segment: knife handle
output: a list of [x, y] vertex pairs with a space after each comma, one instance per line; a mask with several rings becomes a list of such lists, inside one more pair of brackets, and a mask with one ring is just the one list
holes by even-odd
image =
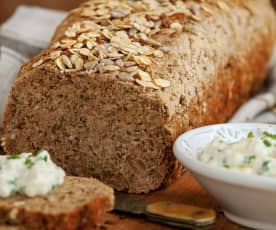
[[183, 227], [193, 229], [208, 229], [212, 228], [215, 222], [216, 218], [216, 213], [214, 210], [201, 208], [194, 206], [181, 204], [177, 203], [161, 201], [147, 205], [146, 210], [146, 215], [148, 219], [154, 221], [158, 222], [177, 227]]

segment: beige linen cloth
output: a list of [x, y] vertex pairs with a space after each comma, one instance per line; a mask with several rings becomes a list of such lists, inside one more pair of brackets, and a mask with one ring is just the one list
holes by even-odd
[[0, 128], [2, 124], [4, 107], [7, 101], [8, 93], [13, 83], [20, 68], [20, 66], [33, 56], [37, 54], [43, 49], [48, 46], [48, 44], [57, 26], [66, 15], [66, 12], [45, 9], [37, 7], [23, 6], [19, 6], [14, 13], [0, 28]]
[[[0, 128], [2, 123], [4, 107], [7, 101], [7, 96], [12, 84], [15, 79], [21, 65], [33, 56], [39, 53], [43, 48], [47, 47], [56, 27], [67, 14], [64, 12], [51, 10], [35, 7], [19, 6], [11, 18], [6, 21], [0, 28], [0, 110]], [[270, 66], [270, 70], [268, 84], [267, 88], [261, 93], [251, 99], [240, 108], [237, 112], [230, 120], [230, 122], [257, 122], [276, 123], [276, 109], [273, 108], [276, 104], [276, 52], [274, 52], [274, 56], [271, 61]]]

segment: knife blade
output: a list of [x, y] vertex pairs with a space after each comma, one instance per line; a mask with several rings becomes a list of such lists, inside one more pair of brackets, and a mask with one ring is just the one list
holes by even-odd
[[214, 226], [216, 218], [216, 214], [214, 210], [202, 208], [194, 206], [177, 203], [166, 201], [161, 201], [149, 204], [143, 201], [131, 199], [124, 195], [118, 194], [120, 195], [116, 195], [115, 202], [115, 206], [114, 211], [126, 214], [130, 214], [139, 217], [146, 218], [150, 221], [152, 221], [176, 227], [182, 228], [199, 230], [208, 229], [212, 229]]

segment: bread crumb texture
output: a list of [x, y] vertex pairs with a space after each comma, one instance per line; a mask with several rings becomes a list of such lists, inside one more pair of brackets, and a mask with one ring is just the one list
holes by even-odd
[[79, 229], [88, 230], [97, 229], [98, 225], [102, 224], [102, 217], [104, 213], [113, 209], [114, 201], [114, 197], [113, 190], [109, 187], [98, 181], [92, 178], [66, 177], [64, 184], [58, 187], [46, 196], [39, 196], [31, 198], [21, 195], [17, 195], [4, 199], [0, 199], [0, 229], [45, 230], [81, 230]]

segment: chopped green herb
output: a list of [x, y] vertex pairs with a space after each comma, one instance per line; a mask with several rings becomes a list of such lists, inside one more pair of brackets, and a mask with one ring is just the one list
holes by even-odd
[[46, 151], [42, 148], [38, 150], [34, 155], [36, 156], [40, 154], [41, 152]]
[[250, 139], [254, 137], [254, 135], [252, 131], [248, 133], [247, 137]]
[[20, 159], [20, 155], [16, 154], [10, 154], [12, 155], [8, 155], [7, 158], [9, 160], [16, 159]]
[[229, 169], [230, 167], [230, 165], [226, 164], [224, 164], [224, 168], [225, 168]]
[[267, 137], [271, 138], [272, 139], [276, 140], [276, 134], [272, 134], [266, 131], [264, 131], [263, 134], [264, 135]]
[[271, 141], [270, 143], [269, 141], [265, 139], [264, 141], [263, 139], [263, 144], [267, 147], [271, 147], [272, 143], [271, 145]]
[[57, 187], [56, 183], [55, 185], [54, 183], [51, 188], [53, 190]]
[[45, 156], [41, 159], [44, 160], [46, 163], [48, 159], [48, 158], [49, 157]]
[[271, 161], [269, 160], [265, 161], [264, 161], [262, 165], [262, 169], [261, 167], [262, 172], [266, 172], [269, 171], [269, 165]]
[[10, 185], [16, 186], [17, 182], [17, 181], [16, 177], [15, 179], [9, 180], [8, 183]]
[[25, 161], [24, 164], [25, 164], [27, 168], [31, 168], [34, 164], [33, 160], [30, 158], [33, 156], [29, 156]]
[[245, 164], [249, 164], [254, 160], [256, 159], [256, 156], [252, 155], [250, 156], [245, 156], [243, 162]]

